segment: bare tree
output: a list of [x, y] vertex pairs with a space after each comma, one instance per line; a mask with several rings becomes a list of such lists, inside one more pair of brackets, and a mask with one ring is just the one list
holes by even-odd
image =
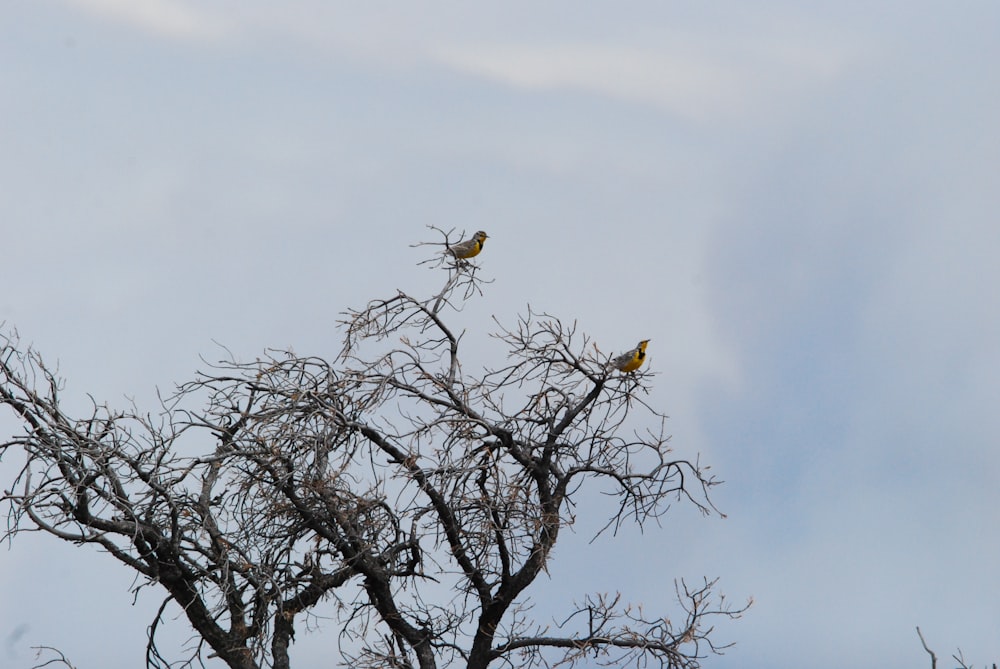
[[646, 404], [650, 374], [609, 371], [606, 356], [585, 336], [555, 318], [532, 312], [492, 334], [507, 346], [508, 359], [498, 367], [471, 374], [461, 365], [462, 335], [449, 327], [444, 313], [483, 293], [475, 264], [449, 259], [443, 292], [423, 301], [402, 292], [344, 315], [345, 349], [335, 362], [279, 350], [253, 362], [226, 361], [212, 366], [164, 400], [156, 416], [95, 403], [84, 418], [63, 412], [60, 381], [37, 353], [9, 335], [0, 348], [0, 400], [18, 415], [26, 430], [3, 443], [0, 455], [22, 450], [26, 464], [3, 493], [11, 508], [6, 538], [34, 529], [77, 544], [95, 544], [141, 576], [138, 587], [158, 586], [167, 592], [148, 634], [147, 667], [174, 666], [157, 646], [157, 630], [171, 601], [179, 607], [196, 634], [188, 664], [216, 656], [234, 669], [291, 667], [289, 649], [295, 633], [324, 600], [335, 601], [341, 662], [353, 667], [549, 667], [587, 662], [611, 666], [699, 667], [701, 658], [725, 648], [712, 637], [715, 619], [739, 617], [747, 606], [732, 607], [717, 593], [715, 580], [676, 584], [681, 610], [675, 617], [651, 616], [613, 594], [588, 594], [552, 624], [532, 620], [526, 590], [545, 569], [562, 529], [572, 521], [574, 501], [592, 489], [613, 495], [604, 530], [656, 520], [678, 499], [717, 514], [707, 494], [715, 482], [697, 461], [672, 456], [663, 415]]
[[[929, 654], [931, 661], [931, 669], [936, 669], [937, 665], [937, 656], [928, 646], [918, 625], [916, 629], [918, 636], [925, 651]], [[961, 649], [958, 649], [956, 653], [952, 657], [958, 664], [960, 669], [974, 669], [973, 665], [968, 664], [963, 655]], [[992, 669], [997, 669], [997, 663], [992, 663]]]

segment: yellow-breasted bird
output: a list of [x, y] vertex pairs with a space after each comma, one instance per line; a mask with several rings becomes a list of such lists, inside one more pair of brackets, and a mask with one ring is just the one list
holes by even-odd
[[646, 349], [650, 340], [641, 340], [635, 348], [614, 358], [610, 361], [609, 366], [623, 372], [632, 372], [638, 369], [643, 363], [646, 357]]
[[485, 241], [488, 237], [484, 231], [478, 231], [472, 238], [455, 244], [450, 247], [446, 250], [458, 259], [466, 259], [471, 258], [477, 255], [481, 252]]

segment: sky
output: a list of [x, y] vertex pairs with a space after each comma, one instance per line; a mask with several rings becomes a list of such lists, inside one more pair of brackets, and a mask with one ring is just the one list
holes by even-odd
[[[251, 361], [269, 347], [331, 357], [341, 349], [340, 313], [401, 288], [418, 296], [433, 295], [441, 277], [421, 266], [432, 226], [491, 235], [479, 263], [493, 284], [455, 320], [465, 329], [469, 365], [494, 363], [500, 351], [486, 333], [532, 307], [576, 324], [610, 354], [649, 337], [654, 406], [667, 413], [675, 453], [707, 462], [724, 483], [713, 496], [726, 518], [704, 518], [680, 504], [658, 526], [589, 542], [587, 519], [561, 540], [536, 600], [563, 603], [601, 589], [676, 615], [674, 579], [717, 578], [728, 599], [755, 603], [740, 621], [718, 623], [715, 640], [736, 644], [705, 667], [929, 667], [915, 630], [918, 625], [945, 667], [958, 647], [972, 664], [1000, 663], [1000, 306], [1000, 223], [1000, 5], [993, 2], [729, 2], [373, 3], [150, 0], [2, 0], [0, 9], [0, 321], [60, 367], [67, 407], [87, 407], [88, 398], [154, 410], [157, 388], [168, 390], [226, 352]], [[31, 667], [36, 645], [58, 646], [80, 667], [138, 667], [157, 596], [131, 597], [131, 576], [105, 555], [29, 533], [0, 549], [0, 666]], [[300, 667], [329, 661], [332, 646], [322, 627], [292, 648]], [[14, 434], [18, 423], [0, 414], [0, 434]], [[184, 620], [174, 620], [169, 633], [184, 641]], [[8, 480], [15, 464], [5, 456], [0, 471]]]

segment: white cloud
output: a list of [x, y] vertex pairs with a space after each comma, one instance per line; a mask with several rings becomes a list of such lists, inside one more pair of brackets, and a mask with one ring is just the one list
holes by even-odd
[[738, 103], [736, 87], [731, 73], [711, 65], [671, 58], [661, 54], [624, 47], [600, 47], [580, 45], [539, 46], [502, 45], [442, 49], [436, 54], [440, 61], [457, 69], [500, 81], [515, 86], [537, 89], [565, 88], [596, 92], [634, 101], [650, 102], [687, 116], [698, 116], [709, 108], [730, 107]]
[[222, 21], [201, 11], [176, 0], [66, 0], [67, 3], [85, 12], [102, 18], [131, 26], [158, 36], [189, 41], [214, 41], [224, 36], [228, 32]]
[[739, 117], [774, 101], [776, 92], [835, 77], [852, 59], [846, 49], [786, 41], [773, 45], [763, 39], [758, 42], [699, 45], [691, 35], [662, 40], [670, 46], [644, 46], [568, 44], [538, 45], [509, 44], [454, 46], [434, 49], [430, 57], [449, 67], [515, 86], [534, 89], [574, 89], [636, 102], [652, 104], [691, 120]]

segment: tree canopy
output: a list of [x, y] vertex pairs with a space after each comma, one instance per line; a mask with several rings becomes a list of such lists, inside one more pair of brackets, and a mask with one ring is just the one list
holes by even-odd
[[216, 657], [233, 669], [293, 666], [293, 637], [323, 601], [336, 601], [336, 642], [341, 662], [352, 667], [539, 667], [590, 665], [695, 668], [706, 655], [726, 647], [713, 637], [715, 619], [739, 617], [747, 606], [731, 606], [716, 590], [716, 580], [676, 583], [680, 612], [650, 615], [613, 593], [583, 593], [558, 622], [534, 620], [527, 591], [541, 573], [558, 567], [550, 556], [579, 499], [596, 490], [610, 495], [602, 521], [606, 531], [659, 518], [678, 500], [717, 515], [708, 493], [717, 482], [697, 459], [679, 457], [670, 447], [665, 415], [645, 402], [653, 376], [647, 369], [623, 374], [577, 326], [532, 310], [490, 333], [506, 346], [507, 358], [494, 367], [471, 371], [461, 362], [466, 336], [451, 329], [448, 315], [469, 300], [482, 298], [484, 285], [473, 262], [434, 254], [448, 280], [440, 293], [423, 300], [401, 291], [343, 315], [344, 348], [335, 360], [275, 350], [252, 362], [225, 359], [178, 386], [153, 414], [95, 402], [86, 416], [69, 416], [63, 409], [61, 379], [12, 332], [0, 342], [0, 403], [11, 408], [26, 429], [0, 445], [0, 457], [24, 456], [23, 469], [3, 487], [10, 514], [6, 539], [37, 529], [68, 542], [97, 545], [140, 577], [136, 589], [162, 588], [166, 595], [151, 628], [146, 651], [147, 667], [176, 666], [157, 645], [157, 631], [171, 603], [182, 611], [198, 640], [187, 662]]

